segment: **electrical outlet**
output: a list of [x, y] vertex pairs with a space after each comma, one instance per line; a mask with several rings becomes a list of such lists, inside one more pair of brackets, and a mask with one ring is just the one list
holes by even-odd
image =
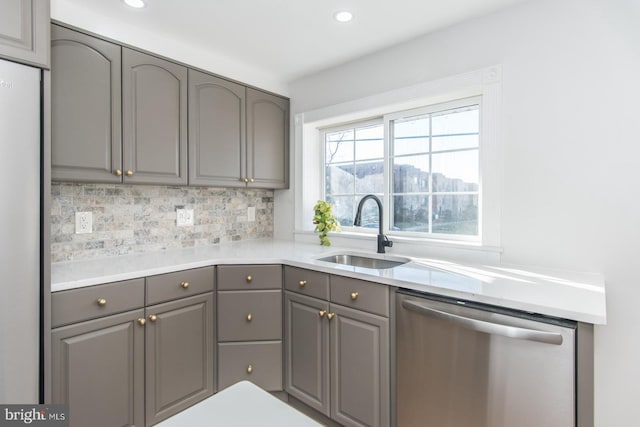
[[247, 212], [247, 220], [250, 222], [254, 222], [255, 220], [256, 208], [254, 207], [248, 207]]
[[81, 234], [92, 233], [92, 212], [76, 212], [75, 217], [75, 234]]
[[194, 226], [194, 209], [182, 209], [178, 208], [176, 211], [177, 218], [176, 222], [177, 226]]

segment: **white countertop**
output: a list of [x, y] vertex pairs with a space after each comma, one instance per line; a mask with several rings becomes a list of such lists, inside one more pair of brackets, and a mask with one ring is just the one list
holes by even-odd
[[[379, 283], [535, 313], [595, 324], [606, 324], [605, 292], [604, 279], [596, 274], [579, 273], [500, 265], [478, 265], [433, 259], [409, 257], [410, 262], [391, 269], [369, 269], [336, 264], [317, 260], [317, 258], [339, 253], [363, 254], [363, 251], [305, 243], [266, 239], [211, 246], [98, 259], [94, 260], [57, 263], [52, 265], [52, 292], [212, 265], [229, 264], [284, 264], [373, 281]], [[393, 253], [385, 256], [392, 259], [402, 255]], [[372, 251], [367, 256], [381, 256]]]
[[264, 426], [297, 427], [320, 427], [320, 424], [248, 381], [241, 381], [202, 401], [156, 425], [160, 427], [241, 427]]

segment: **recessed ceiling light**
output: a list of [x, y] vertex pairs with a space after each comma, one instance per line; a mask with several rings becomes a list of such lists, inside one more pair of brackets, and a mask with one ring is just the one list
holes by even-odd
[[343, 22], [341, 23], [352, 21], [353, 17], [352, 13], [347, 11], [339, 11], [334, 14], [334, 18], [339, 22]]
[[143, 0], [124, 0], [125, 3], [129, 6], [135, 8], [144, 8], [145, 6], [145, 1]]

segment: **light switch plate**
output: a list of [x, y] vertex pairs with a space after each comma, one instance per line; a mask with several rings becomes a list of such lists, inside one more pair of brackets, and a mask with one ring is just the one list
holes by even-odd
[[176, 209], [177, 218], [176, 222], [177, 226], [194, 226], [194, 209]]
[[247, 212], [247, 219], [249, 222], [253, 222], [255, 221], [256, 209], [255, 207], [248, 207]]
[[75, 234], [83, 234], [92, 233], [92, 212], [76, 212], [75, 217]]

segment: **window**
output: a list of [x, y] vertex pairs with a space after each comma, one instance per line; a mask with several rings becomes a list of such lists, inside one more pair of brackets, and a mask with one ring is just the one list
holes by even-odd
[[[385, 115], [377, 121], [369, 121], [323, 130], [324, 154], [325, 199], [334, 205], [334, 211], [343, 227], [352, 226], [358, 201], [366, 194], [376, 194], [385, 204], [385, 213], [388, 217], [387, 232], [406, 235], [427, 236], [450, 239], [478, 239], [480, 234], [479, 216], [480, 184], [480, 97]], [[361, 225], [373, 228], [378, 228], [377, 208], [374, 203], [366, 203]]]

